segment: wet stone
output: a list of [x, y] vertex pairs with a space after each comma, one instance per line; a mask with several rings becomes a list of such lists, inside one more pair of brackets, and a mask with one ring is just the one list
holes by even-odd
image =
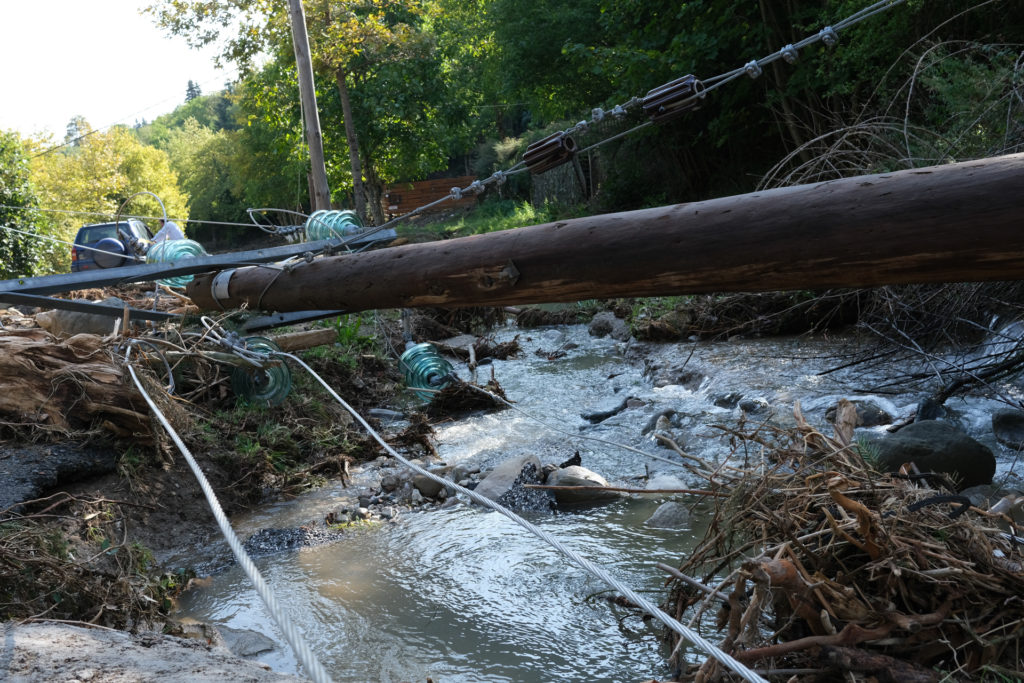
[[581, 414], [582, 418], [593, 424], [599, 423], [613, 416], [618, 414], [627, 408], [629, 396], [621, 399], [610, 401], [605, 401], [605, 405], [598, 406], [595, 410]]
[[991, 418], [993, 431], [998, 441], [1009, 448], [1016, 450], [1024, 450], [1024, 411], [1013, 409], [1001, 409], [993, 413]]
[[413, 477], [413, 484], [418, 492], [424, 496], [430, 498], [437, 497], [438, 493], [442, 490], [443, 485], [427, 476], [422, 474], [418, 474]]
[[561, 505], [576, 505], [608, 502], [620, 498], [620, 492], [603, 490], [609, 486], [608, 482], [600, 475], [581, 466], [574, 465], [553, 471], [547, 478], [546, 483], [552, 486], [571, 486], [584, 488], [572, 490], [557, 490], [553, 491], [557, 503]]
[[746, 398], [739, 401], [737, 405], [744, 412], [751, 415], [757, 415], [766, 412], [770, 407], [767, 401], [761, 398]]
[[624, 321], [616, 317], [613, 312], [605, 311], [595, 315], [588, 327], [588, 331], [591, 336], [600, 337], [610, 336], [614, 339], [620, 341], [626, 341], [631, 335], [628, 324]]
[[645, 523], [645, 525], [653, 528], [672, 529], [678, 529], [687, 527], [690, 521], [690, 511], [683, 505], [674, 501], [669, 501], [659, 506], [649, 519]]

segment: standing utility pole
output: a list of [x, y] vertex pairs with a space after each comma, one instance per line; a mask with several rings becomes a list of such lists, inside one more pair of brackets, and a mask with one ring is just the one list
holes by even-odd
[[310, 51], [303, 7], [301, 0], [289, 0], [289, 12], [297, 67], [301, 101], [304, 114], [311, 165], [313, 210], [330, 209], [330, 195], [326, 173], [321, 132], [315, 93]]

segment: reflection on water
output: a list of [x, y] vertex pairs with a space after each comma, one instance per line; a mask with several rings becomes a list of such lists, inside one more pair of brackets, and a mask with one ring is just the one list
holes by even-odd
[[[257, 563], [294, 621], [335, 680], [424, 680], [427, 676], [446, 681], [634, 680], [665, 675], [664, 654], [657, 633], [638, 617], [603, 600], [607, 588], [503, 516], [466, 505], [440, 511], [406, 515], [399, 524], [354, 532], [346, 542], [263, 559]], [[654, 530], [642, 526], [658, 501], [624, 500], [609, 506], [531, 519], [579, 552], [609, 568], [618, 578], [658, 600], [663, 578], [653, 566], [656, 561], [676, 561], [686, 550], [695, 533]], [[186, 595], [181, 608], [192, 617], [237, 628], [256, 630], [280, 640], [256, 595], [238, 568], [216, 576], [209, 588]], [[259, 658], [278, 670], [294, 672], [297, 664], [285, 647]]]

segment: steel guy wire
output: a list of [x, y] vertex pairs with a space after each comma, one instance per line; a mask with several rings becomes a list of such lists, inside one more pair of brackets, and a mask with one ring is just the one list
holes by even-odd
[[[111, 212], [89, 211], [78, 211], [74, 210], [6, 205], [0, 204], [0, 209], [10, 209], [26, 211], [36, 211], [48, 213], [59, 213], [73, 215], [93, 216], [109, 218], [113, 218], [115, 214]], [[208, 220], [202, 219], [187, 219], [171, 217], [167, 219], [179, 223], [188, 223], [231, 226], [236, 227], [254, 227], [253, 223]], [[139, 215], [134, 217], [145, 220], [155, 220], [168, 217], [164, 216], [157, 216]], [[272, 209], [276, 211], [286, 212], [284, 209]], [[250, 209], [255, 211], [260, 209]]]
[[173, 427], [151, 397], [137, 375], [130, 361], [130, 353], [134, 342], [129, 342], [125, 355], [126, 367], [143, 398], [184, 457], [197, 480], [220, 529], [239, 564], [263, 601], [272, 617], [277, 623], [289, 644], [311, 679], [318, 683], [329, 683], [331, 679], [299, 632], [280, 606], [274, 594], [247, 553], [231, 526], [210, 484], [198, 463]]
[[752, 683], [768, 683], [761, 676], [697, 633], [669, 615], [628, 586], [611, 575], [607, 570], [575, 552], [551, 534], [528, 521], [502, 505], [458, 484], [437, 475], [403, 457], [384, 440], [355, 409], [350, 406], [330, 385], [302, 360], [293, 354], [275, 351], [272, 355], [288, 358], [303, 368], [341, 404], [363, 427], [372, 438], [376, 441], [394, 458], [408, 468], [447, 488], [463, 494], [476, 502], [500, 513], [550, 545], [587, 572], [613, 588], [667, 627], [700, 648], [743, 679]]

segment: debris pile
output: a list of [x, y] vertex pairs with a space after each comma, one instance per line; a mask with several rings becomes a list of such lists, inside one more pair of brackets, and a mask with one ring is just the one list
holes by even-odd
[[42, 328], [0, 330], [0, 347], [5, 351], [0, 356], [0, 424], [17, 432], [43, 432], [69, 434], [99, 426], [121, 437], [149, 436], [150, 426], [148, 411], [140, 395], [132, 388], [124, 384], [123, 368], [114, 358], [103, 339], [97, 335], [80, 334], [63, 341], [56, 341]]
[[[694, 466], [714, 489], [732, 494], [719, 500], [706, 537], [675, 575], [669, 602], [678, 618], [692, 623], [714, 616], [725, 635], [721, 647], [764, 675], [784, 674], [787, 680], [852, 680], [937, 681], [943, 678], [1018, 680], [1024, 673], [1019, 643], [1024, 625], [1024, 563], [1020, 535], [1005, 510], [1008, 499], [988, 510], [973, 507], [967, 498], [930, 487], [935, 481], [925, 476], [880, 474], [870, 464], [870, 454], [852, 441], [855, 407], [842, 401], [834, 437], [825, 436], [806, 423], [796, 406], [797, 427], [790, 431], [762, 427], [752, 432], [729, 431], [739, 454], [754, 447], [764, 450], [764, 463], [753, 468]], [[699, 681], [727, 678], [730, 674], [710, 659], [688, 673]]]

